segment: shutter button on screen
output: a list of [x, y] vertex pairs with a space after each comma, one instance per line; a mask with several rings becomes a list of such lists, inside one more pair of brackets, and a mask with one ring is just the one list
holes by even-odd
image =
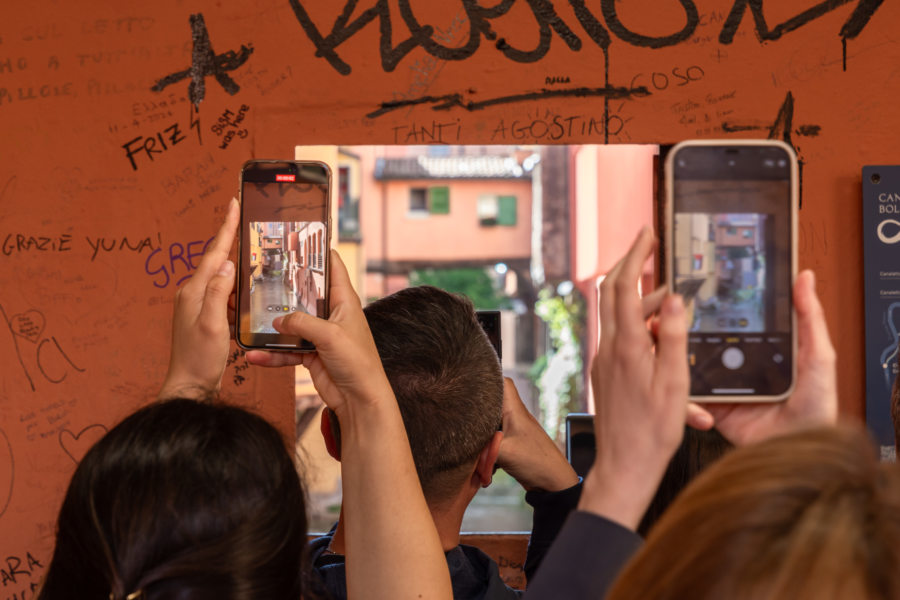
[[727, 368], [733, 370], [739, 369], [744, 363], [745, 358], [743, 351], [736, 347], [730, 347], [722, 352], [722, 364]]

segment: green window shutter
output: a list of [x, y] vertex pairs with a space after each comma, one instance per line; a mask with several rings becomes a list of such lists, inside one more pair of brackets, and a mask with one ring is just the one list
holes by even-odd
[[498, 196], [498, 208], [497, 225], [503, 225], [512, 226], [516, 225], [517, 219], [517, 198], [514, 196]]
[[429, 188], [429, 199], [428, 204], [430, 214], [449, 214], [449, 187], [443, 186], [445, 187], [435, 187]]

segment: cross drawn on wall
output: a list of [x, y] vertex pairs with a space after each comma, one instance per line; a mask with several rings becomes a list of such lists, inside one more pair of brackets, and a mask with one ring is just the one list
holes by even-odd
[[169, 85], [190, 77], [191, 81], [188, 90], [189, 99], [196, 108], [205, 96], [205, 78], [213, 75], [227, 93], [234, 96], [241, 88], [227, 73], [238, 68], [246, 62], [254, 50], [252, 46], [242, 44], [239, 53], [232, 50], [216, 55], [213, 50], [203, 15], [199, 13], [190, 15], [193, 47], [192, 54], [192, 65], [187, 69], [170, 74], [158, 80], [150, 89], [155, 92], [160, 92]]

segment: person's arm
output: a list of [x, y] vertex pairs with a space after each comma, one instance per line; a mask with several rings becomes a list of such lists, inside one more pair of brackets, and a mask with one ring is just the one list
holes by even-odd
[[577, 484], [565, 489], [556, 491], [530, 490], [526, 493], [525, 500], [533, 508], [532, 528], [523, 569], [526, 577], [526, 582], [530, 582], [543, 561], [550, 548], [562, 529], [568, 517], [577, 507], [581, 495], [582, 485], [580, 479]]
[[[660, 482], [668, 462], [680, 443], [688, 413], [689, 376], [687, 362], [687, 335], [683, 304], [680, 297], [654, 292], [641, 300], [637, 287], [642, 269], [655, 244], [652, 234], [644, 228], [624, 258], [607, 275], [600, 287], [600, 344], [590, 372], [596, 407], [594, 423], [597, 457], [585, 478], [577, 512], [572, 513], [525, 595], [527, 600], [563, 597], [575, 599], [602, 598], [620, 570], [641, 543], [635, 531]], [[660, 308], [655, 347], [645, 319]]]
[[525, 600], [602, 600], [623, 567], [641, 546], [642, 540], [634, 531], [599, 515], [583, 511], [576, 511], [571, 513], [533, 579], [529, 579]]
[[[596, 458], [585, 479], [579, 509], [605, 517], [632, 530], [636, 529], [660, 482], [669, 461], [680, 443], [688, 411], [689, 377], [687, 355], [687, 336], [684, 306], [680, 296], [652, 294], [643, 303], [636, 288], [644, 265], [656, 242], [646, 227], [625, 256], [608, 274], [601, 285], [600, 306], [600, 344], [591, 369], [591, 380], [596, 406], [594, 421], [597, 452]], [[655, 347], [646, 325], [646, 318], [659, 308]]]
[[505, 377], [504, 384], [503, 413], [502, 422], [503, 434], [496, 466], [508, 472], [527, 491], [525, 499], [533, 508], [533, 526], [524, 568], [527, 581], [531, 578], [564, 523], [567, 516], [576, 506], [580, 495], [580, 482], [579, 478], [562, 453], [540, 424], [524, 405], [512, 380]]
[[228, 257], [236, 235], [239, 217], [239, 207], [236, 200], [232, 198], [227, 211], [225, 221], [202, 258], [195, 273], [175, 294], [170, 360], [167, 375], [158, 396], [160, 400], [175, 397], [203, 399], [213, 396], [219, 389], [226, 365], [231, 337], [228, 320], [228, 299], [234, 286], [234, 265]]
[[308, 368], [314, 384], [324, 402], [337, 414], [341, 429], [342, 475], [348, 597], [372, 599], [451, 598], [452, 593], [446, 561], [435, 526], [424, 499], [398, 406], [380, 361], [358, 297], [352, 287], [346, 268], [336, 252], [331, 253], [331, 316], [327, 321], [299, 312], [275, 320], [273, 324], [280, 332], [309, 340], [317, 346], [314, 353], [296, 354], [253, 351], [246, 354], [249, 362], [266, 366], [303, 365]]

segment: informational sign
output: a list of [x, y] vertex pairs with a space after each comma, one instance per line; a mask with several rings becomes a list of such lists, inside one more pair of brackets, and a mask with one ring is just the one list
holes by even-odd
[[883, 458], [894, 454], [895, 435], [891, 415], [891, 390], [898, 371], [898, 345], [900, 341], [900, 166], [865, 166], [862, 173], [863, 187], [863, 232], [864, 254], [865, 308], [866, 421], [881, 447]]

